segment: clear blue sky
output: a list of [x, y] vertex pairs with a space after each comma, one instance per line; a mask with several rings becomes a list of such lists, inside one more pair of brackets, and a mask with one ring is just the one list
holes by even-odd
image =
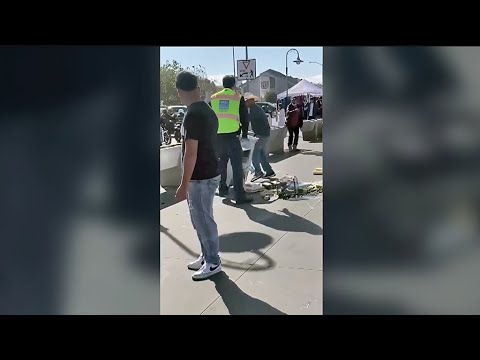
[[[200, 65], [204, 67], [209, 77], [219, 81], [225, 74], [233, 74], [233, 47], [160, 47], [160, 60], [162, 65], [167, 61], [177, 60], [184, 67], [196, 65]], [[295, 77], [323, 83], [322, 70], [324, 68], [316, 64], [309, 64], [309, 61], [314, 61], [323, 64], [323, 47], [294, 47], [300, 52], [300, 58], [305, 61], [298, 66], [292, 61], [296, 59], [296, 53], [292, 52], [288, 55], [289, 69], [289, 75]], [[257, 60], [257, 75], [268, 69], [273, 69], [285, 73], [285, 54], [291, 47], [248, 47], [248, 58]], [[235, 60], [245, 59], [245, 47], [235, 47]]]

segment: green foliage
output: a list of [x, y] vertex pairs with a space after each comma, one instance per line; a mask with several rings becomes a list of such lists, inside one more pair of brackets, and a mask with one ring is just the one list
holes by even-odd
[[266, 102], [275, 103], [276, 103], [277, 99], [277, 94], [274, 92], [266, 92], [264, 98]]
[[205, 69], [201, 66], [184, 67], [179, 63], [174, 60], [171, 62], [167, 62], [160, 67], [160, 98], [165, 106], [180, 104], [175, 86], [175, 78], [178, 73], [184, 70], [189, 71], [197, 75], [199, 82], [199, 86], [203, 95], [212, 94], [216, 92], [217, 88], [214, 82], [208, 79]]

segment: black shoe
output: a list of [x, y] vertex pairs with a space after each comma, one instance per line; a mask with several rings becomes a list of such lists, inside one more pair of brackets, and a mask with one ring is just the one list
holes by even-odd
[[254, 182], [262, 178], [263, 178], [263, 174], [258, 174], [260, 175], [254, 175], [254, 176], [251, 180], [251, 182]]
[[249, 197], [244, 197], [246, 198], [242, 198], [238, 200], [236, 200], [236, 203], [237, 205], [244, 204], [252, 203], [253, 202], [253, 198]]
[[275, 172], [271, 172], [273, 173], [267, 174], [263, 177], [265, 178], [269, 178], [276, 177], [276, 173]]
[[229, 192], [229, 191], [228, 187], [227, 189], [219, 189], [218, 194], [218, 196], [223, 197], [227, 197]]

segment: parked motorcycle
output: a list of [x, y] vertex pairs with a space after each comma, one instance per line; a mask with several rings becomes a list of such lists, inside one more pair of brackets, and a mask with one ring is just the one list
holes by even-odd
[[161, 128], [162, 133], [163, 141], [165, 144], [166, 145], [170, 145], [172, 140], [171, 135], [167, 129], [165, 124], [163, 124], [162, 123]]
[[174, 133], [174, 137], [177, 143], [180, 143], [182, 138], [181, 132], [181, 128], [182, 124], [181, 122], [177, 122], [175, 125]]

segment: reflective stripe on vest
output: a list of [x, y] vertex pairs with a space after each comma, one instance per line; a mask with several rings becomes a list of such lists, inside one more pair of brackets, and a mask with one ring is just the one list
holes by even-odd
[[240, 128], [240, 122], [239, 111], [241, 95], [230, 89], [225, 89], [211, 96], [211, 105], [218, 118], [219, 123], [218, 134], [236, 133]]

